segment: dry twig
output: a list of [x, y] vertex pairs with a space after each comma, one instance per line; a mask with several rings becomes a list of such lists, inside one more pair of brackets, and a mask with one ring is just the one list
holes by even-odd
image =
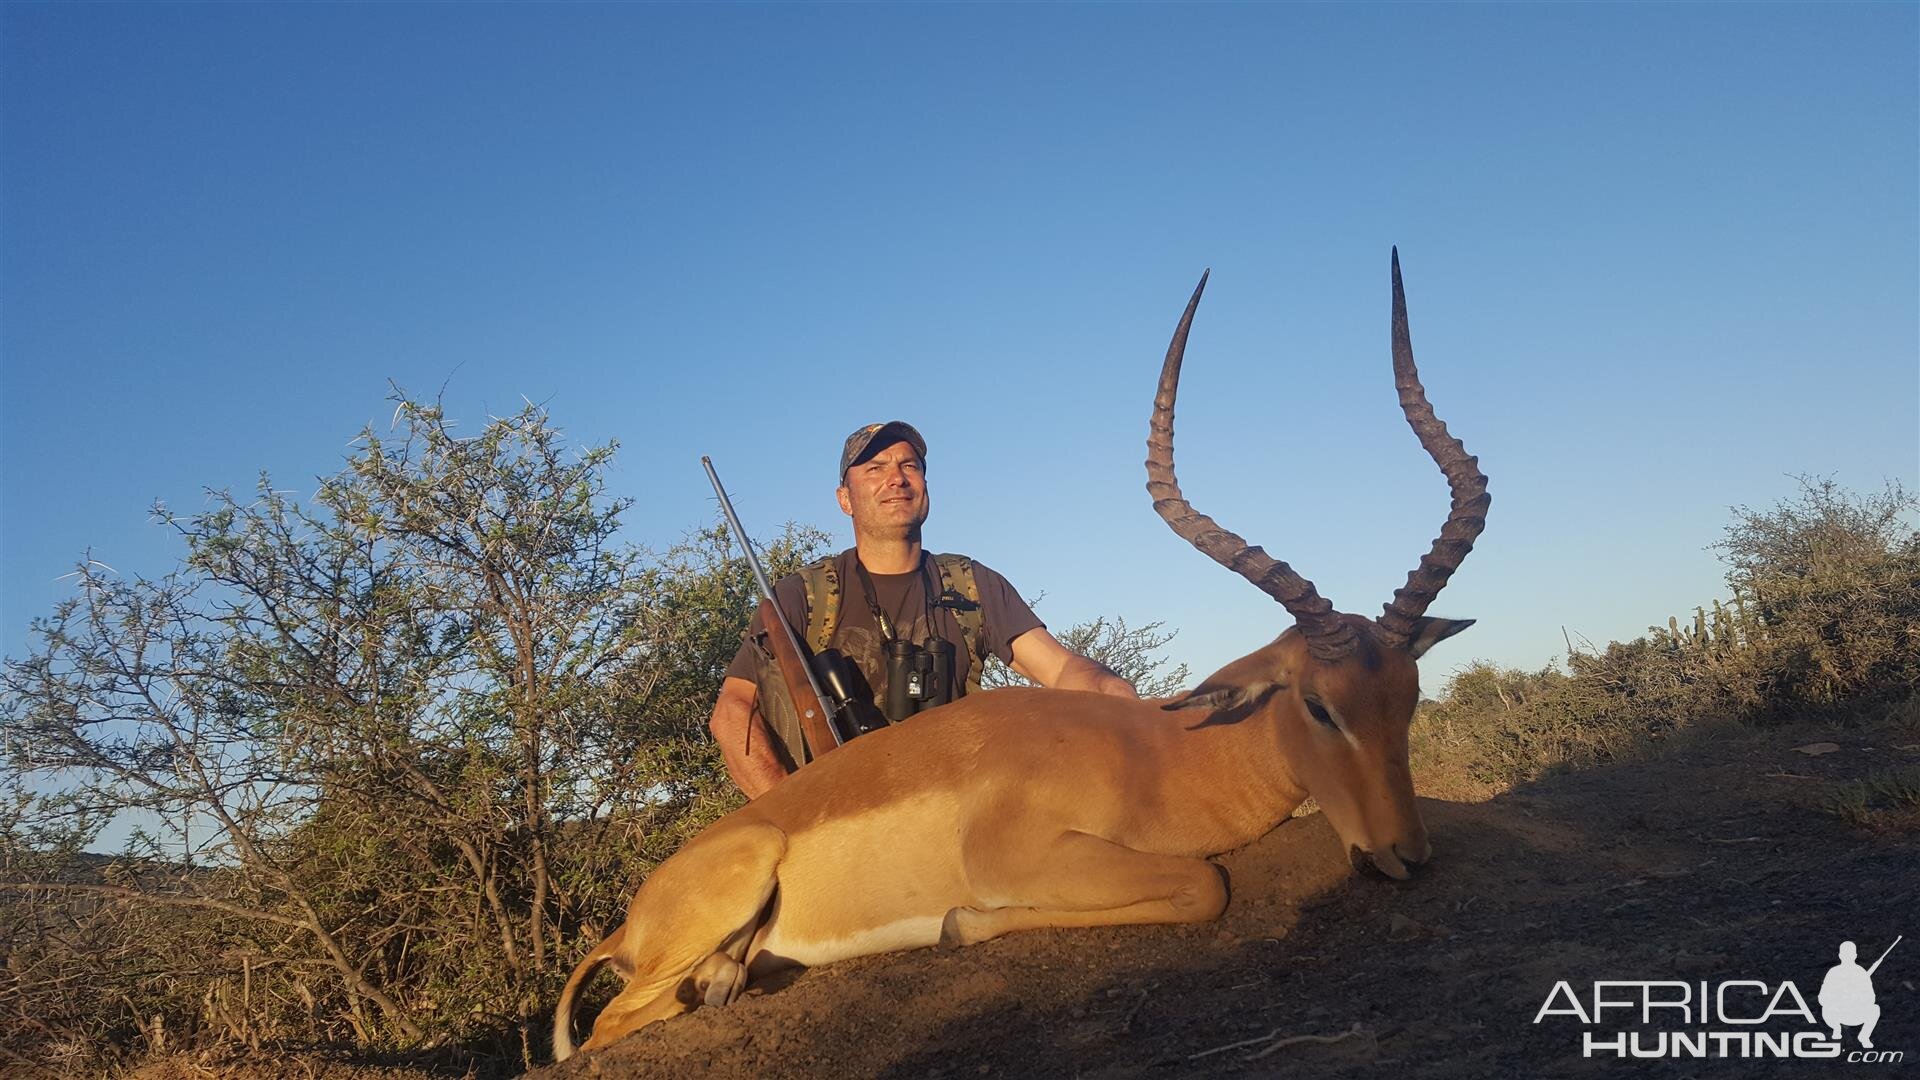
[[1286, 1046], [1303, 1042], [1334, 1043], [1362, 1033], [1363, 1027], [1358, 1021], [1349, 1030], [1338, 1035], [1330, 1036], [1300, 1035], [1281, 1040], [1256, 1053], [1249, 1055], [1247, 1060], [1258, 1060]]
[[1220, 1053], [1271, 1042], [1273, 1044], [1250, 1056], [1246, 1060], [1258, 1059], [1286, 1046], [1304, 1042], [1335, 1043], [1362, 1032], [1362, 1025], [1357, 1021], [1349, 1030], [1338, 1035], [1330, 1036], [1306, 1035], [1294, 1036], [1274, 1042], [1284, 1029], [1276, 1028], [1267, 1035], [1243, 1040], [1215, 1047], [1189, 1055], [1188, 1060], [1196, 1060]]
[[1147, 1000], [1151, 990], [1158, 986], [1157, 982], [1140, 990], [1138, 996], [1123, 1018], [1119, 1026], [1120, 1033], [1129, 1033], [1135, 1018]]

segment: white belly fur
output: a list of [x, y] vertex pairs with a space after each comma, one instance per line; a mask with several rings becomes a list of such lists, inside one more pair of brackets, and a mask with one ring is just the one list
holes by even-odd
[[957, 811], [951, 796], [923, 795], [873, 812], [824, 822], [789, 836], [787, 853], [778, 872], [780, 881], [775, 913], [762, 947], [767, 951], [809, 966], [881, 952], [937, 945], [946, 911], [973, 903], [960, 856]]
[[778, 919], [763, 944], [763, 950], [804, 965], [811, 966], [883, 952], [931, 946], [939, 942], [944, 914], [940, 916], [915, 916], [880, 925], [850, 936], [810, 940], [784, 935]]

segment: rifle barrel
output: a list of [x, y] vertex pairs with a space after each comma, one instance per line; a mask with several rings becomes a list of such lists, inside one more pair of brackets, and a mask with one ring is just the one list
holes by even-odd
[[1867, 974], [1870, 976], [1874, 973], [1887, 956], [1903, 939], [1903, 935], [1898, 935], [1896, 939], [1867, 970]]
[[[734, 509], [709, 457], [704, 454], [701, 459], [731, 529], [742, 545], [745, 556], [760, 589], [795, 654], [801, 658], [801, 666], [805, 669], [809, 686], [815, 699], [814, 707], [820, 708], [837, 746], [845, 744], [838, 725], [833, 722], [835, 713], [811, 663], [806, 661], [807, 652], [802, 649], [800, 640], [780, 608], [773, 588]], [[795, 702], [797, 708], [806, 709], [805, 703]]]

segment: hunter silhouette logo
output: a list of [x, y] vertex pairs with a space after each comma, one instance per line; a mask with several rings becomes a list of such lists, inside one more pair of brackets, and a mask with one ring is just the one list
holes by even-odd
[[1870, 1037], [1880, 1015], [1872, 983], [1872, 975], [1904, 937], [1898, 935], [1871, 967], [1863, 969], [1856, 963], [1857, 949], [1853, 941], [1845, 941], [1839, 946], [1838, 955], [1841, 962], [1828, 970], [1818, 996], [1823, 1020], [1830, 1029], [1834, 1041], [1842, 1041], [1842, 1027], [1859, 1025], [1858, 1040], [1862, 1048], [1873, 1049]]
[[[1876, 1049], [1871, 1037], [1881, 1015], [1872, 977], [1904, 937], [1898, 935], [1869, 967], [1860, 966], [1855, 942], [1843, 941], [1837, 950], [1839, 962], [1827, 970], [1816, 998], [1818, 1015], [1794, 982], [1735, 979], [1714, 982], [1596, 980], [1585, 998], [1564, 980], [1555, 983], [1533, 1020], [1536, 1025], [1563, 1016], [1582, 1024], [1580, 1045], [1583, 1057], [1639, 1058], [1841, 1059], [1849, 1063], [1901, 1063], [1903, 1051]], [[1843, 1032], [1857, 1026], [1858, 1049], [1848, 1049]]]

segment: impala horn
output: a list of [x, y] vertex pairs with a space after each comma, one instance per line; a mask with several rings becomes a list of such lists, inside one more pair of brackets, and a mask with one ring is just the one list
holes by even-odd
[[1447, 478], [1452, 498], [1451, 507], [1439, 536], [1376, 621], [1383, 644], [1400, 648], [1416, 634], [1420, 618], [1470, 550], [1485, 525], [1485, 516], [1490, 504], [1486, 476], [1478, 470], [1478, 458], [1467, 454], [1462, 443], [1448, 433], [1446, 425], [1436, 417], [1419, 378], [1413, 355], [1396, 247], [1392, 259], [1392, 348], [1394, 375], [1402, 410], [1420, 442]]
[[[1204, 272], [1173, 335], [1163, 366], [1150, 424], [1147, 489], [1154, 501], [1154, 509], [1175, 532], [1209, 557], [1236, 572], [1285, 606], [1307, 638], [1309, 651], [1319, 660], [1333, 663], [1353, 651], [1355, 639], [1353, 630], [1309, 582], [1284, 562], [1273, 558], [1193, 508], [1182, 494], [1173, 467], [1173, 415], [1179, 375], [1190, 327], [1209, 275]], [[1403, 322], [1396, 321], [1396, 342], [1404, 337]], [[1412, 371], [1410, 351], [1406, 371]], [[1400, 368], [1396, 345], [1396, 371]]]

